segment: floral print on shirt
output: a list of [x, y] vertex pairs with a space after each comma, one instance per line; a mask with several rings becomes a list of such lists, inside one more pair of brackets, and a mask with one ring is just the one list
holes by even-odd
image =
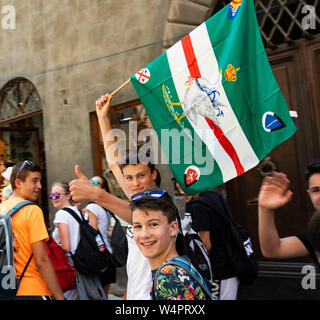
[[[199, 284], [194, 280], [192, 275], [186, 270], [178, 266], [168, 264], [161, 267], [157, 280], [155, 296], [156, 300], [206, 300], [206, 296], [203, 290]], [[155, 269], [152, 273], [154, 278], [156, 271]]]

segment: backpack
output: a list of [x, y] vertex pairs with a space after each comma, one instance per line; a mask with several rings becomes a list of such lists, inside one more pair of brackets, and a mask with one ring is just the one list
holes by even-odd
[[156, 284], [158, 276], [159, 273], [164, 266], [169, 265], [175, 265], [187, 271], [188, 274], [192, 277], [195, 282], [197, 282], [204, 292], [206, 296], [207, 300], [218, 300], [214, 298], [213, 297], [211, 293], [207, 282], [201, 275], [197, 270], [189, 261], [182, 257], [175, 257], [170, 259], [169, 259], [160, 265], [155, 274], [153, 282], [153, 286], [152, 295], [154, 300], [156, 300], [156, 294], [155, 296], [156, 288]]
[[77, 288], [76, 287], [76, 276], [75, 269], [70, 265], [64, 252], [60, 246], [56, 242], [51, 236], [50, 239], [46, 242], [46, 246], [47, 252], [56, 273], [58, 281], [63, 292]]
[[[113, 263], [116, 267], [120, 268], [126, 265], [128, 253], [128, 245], [126, 233], [123, 229], [119, 220], [114, 214], [105, 208], [101, 206], [99, 206], [103, 208], [107, 215], [110, 214], [110, 215], [115, 221], [115, 225], [114, 225], [110, 239], [110, 243], [112, 248], [111, 259]], [[95, 204], [94, 202], [90, 202], [87, 204]]]
[[106, 270], [111, 263], [111, 255], [106, 246], [100, 233], [88, 224], [90, 223], [86, 220], [85, 220], [83, 216], [79, 217], [72, 209], [66, 207], [62, 209], [70, 213], [73, 217], [79, 224], [80, 239], [75, 252], [71, 255], [72, 261], [73, 259], [75, 269], [79, 272], [86, 275], [95, 275], [99, 276], [102, 272]]
[[0, 213], [0, 299], [11, 299], [15, 297], [18, 290], [19, 285], [31, 260], [33, 256], [32, 253], [19, 279], [17, 278], [14, 263], [13, 237], [12, 228], [12, 216], [22, 208], [27, 205], [36, 204], [36, 203], [25, 200], [21, 200], [6, 214], [2, 215]]
[[115, 266], [120, 268], [126, 265], [128, 253], [128, 245], [127, 238], [126, 234], [121, 225], [120, 222], [113, 213], [108, 211], [110, 214], [113, 219], [114, 217], [115, 223], [112, 233], [111, 238], [112, 256], [112, 260]]
[[212, 288], [213, 277], [210, 259], [208, 252], [199, 235], [196, 231], [192, 229], [191, 225], [192, 221], [191, 216], [186, 212], [185, 218], [181, 220], [180, 214], [178, 217], [178, 221], [180, 228], [182, 231], [187, 244], [192, 251], [196, 262], [195, 266], [197, 270], [205, 280], [211, 292]]
[[227, 205], [220, 194], [216, 192], [213, 193], [216, 195], [216, 200], [214, 201], [208, 197], [205, 197], [205, 192], [203, 198], [201, 195], [197, 198], [193, 200], [195, 204], [196, 202], [201, 203], [208, 207], [215, 213], [219, 214], [227, 224], [231, 233], [231, 241], [226, 241], [226, 248], [229, 261], [235, 271], [235, 274], [242, 284], [252, 284], [256, 280], [258, 273], [258, 265], [253, 250], [249, 234], [245, 228], [234, 220]]

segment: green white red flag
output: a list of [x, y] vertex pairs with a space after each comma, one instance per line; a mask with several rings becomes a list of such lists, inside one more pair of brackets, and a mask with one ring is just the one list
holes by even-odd
[[[187, 194], [192, 194], [210, 189], [242, 174], [257, 165], [271, 150], [294, 134], [296, 130], [285, 101], [272, 72], [261, 38], [254, 7], [253, 0], [234, 0], [229, 4], [174, 45], [143, 69], [131, 77], [131, 81], [148, 114], [174, 176]], [[181, 143], [177, 145], [177, 136]]]

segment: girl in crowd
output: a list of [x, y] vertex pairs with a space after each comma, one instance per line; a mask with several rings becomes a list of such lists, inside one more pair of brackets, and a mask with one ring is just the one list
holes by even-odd
[[[57, 182], [52, 185], [50, 197], [53, 205], [58, 210], [55, 215], [54, 224], [55, 228], [52, 234], [52, 236], [65, 252], [70, 265], [74, 266], [71, 256], [76, 250], [79, 240], [80, 233], [79, 228], [79, 224], [70, 213], [63, 209], [67, 207], [72, 210], [80, 217], [84, 215], [85, 219], [89, 219], [89, 224], [97, 230], [97, 219], [94, 214], [87, 210], [80, 210], [78, 205], [77, 205], [72, 201], [69, 189], [69, 184], [64, 182]], [[65, 293], [67, 299], [74, 300], [80, 299], [81, 300], [105, 300], [106, 298], [102, 287], [98, 277], [89, 275], [83, 275], [76, 270], [77, 289], [71, 290]]]
[[[112, 253], [112, 250], [109, 239], [108, 231], [110, 224], [110, 212], [99, 205], [93, 202], [91, 202], [86, 206], [86, 210], [87, 209], [95, 215], [97, 219], [97, 223], [99, 231], [103, 238], [105, 244], [110, 253]], [[110, 263], [109, 267], [99, 276], [100, 281], [102, 286], [103, 286], [106, 297], [108, 297], [109, 288], [111, 283], [115, 283], [116, 279], [116, 268], [114, 264]], [[105, 190], [105, 191], [110, 193], [109, 187], [107, 182], [105, 178], [101, 176], [93, 176], [89, 181], [94, 185]]]
[[179, 227], [176, 219], [178, 212], [171, 198], [165, 190], [147, 190], [147, 191], [136, 194], [131, 197], [132, 220], [134, 239], [142, 253], [149, 261], [152, 272], [153, 285], [151, 291], [151, 296], [157, 300], [201, 300], [212, 299], [204, 280], [192, 265], [188, 257], [185, 255], [187, 251], [183, 235], [178, 231]]

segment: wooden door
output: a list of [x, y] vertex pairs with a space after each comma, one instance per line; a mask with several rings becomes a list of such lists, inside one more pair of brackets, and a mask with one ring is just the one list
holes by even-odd
[[319, 120], [319, 68], [320, 41], [315, 41], [311, 44], [305, 44], [269, 55], [269, 60], [279, 86], [288, 104], [290, 110], [297, 111], [298, 117], [294, 121], [298, 129], [295, 135], [274, 149], [263, 162], [243, 175], [227, 183], [228, 202], [232, 209], [234, 217], [248, 229], [255, 250], [260, 258], [261, 256], [258, 237], [258, 225], [257, 198], [264, 172], [268, 172], [273, 167], [287, 174], [291, 182], [291, 189], [294, 194], [292, 201], [285, 207], [277, 210], [276, 223], [281, 237], [288, 236], [304, 232], [313, 209], [306, 191], [307, 187], [304, 177], [304, 171], [307, 164], [320, 157], [319, 135], [320, 131]]

